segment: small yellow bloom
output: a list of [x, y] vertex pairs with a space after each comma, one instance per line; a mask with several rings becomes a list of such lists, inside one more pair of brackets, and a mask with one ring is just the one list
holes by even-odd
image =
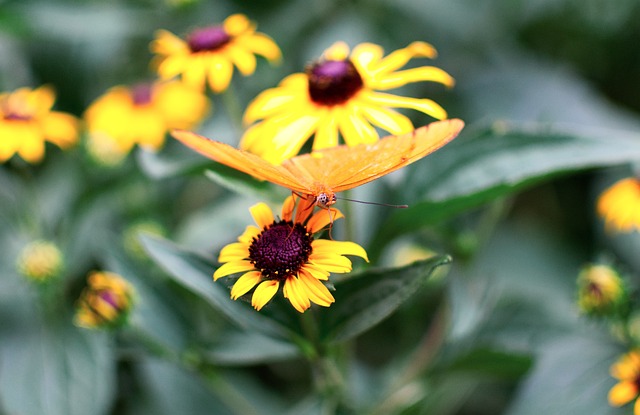
[[425, 42], [415, 42], [384, 57], [382, 47], [367, 42], [356, 46], [351, 54], [346, 43], [338, 42], [325, 51], [321, 59], [307, 68], [306, 73], [295, 73], [282, 80], [278, 87], [265, 90], [255, 98], [245, 111], [244, 120], [247, 124], [255, 124], [245, 132], [240, 146], [276, 164], [297, 154], [308, 139], [315, 134], [313, 150], [339, 145], [339, 133], [346, 144], [352, 146], [362, 143], [371, 143], [377, 141], [379, 137], [376, 126], [395, 135], [407, 133], [414, 129], [412, 122], [407, 117], [390, 108], [407, 108], [417, 110], [440, 120], [447, 117], [445, 110], [431, 99], [403, 97], [381, 92], [419, 81], [434, 81], [451, 87], [454, 83], [453, 78], [441, 69], [430, 66], [399, 70], [413, 58], [420, 57], [435, 58], [436, 50]]
[[632, 177], [621, 180], [615, 183], [601, 194], [597, 203], [597, 210], [600, 216], [605, 220], [605, 224], [608, 230], [622, 232], [628, 232], [640, 230], [640, 179]]
[[124, 279], [120, 276], [116, 274], [108, 272], [92, 272], [88, 278], [88, 285], [83, 291], [78, 302], [78, 306], [75, 317], [75, 324], [82, 327], [89, 328], [114, 327], [121, 325], [125, 322], [132, 307], [134, 294], [133, 287]]
[[610, 374], [619, 381], [609, 392], [608, 399], [610, 405], [616, 407], [622, 406], [634, 400], [634, 415], [640, 415], [640, 400], [637, 399], [640, 392], [640, 350], [633, 350], [623, 356], [615, 363], [610, 367]]
[[621, 305], [626, 297], [626, 292], [622, 280], [616, 271], [610, 267], [605, 265], [588, 265], [580, 273], [578, 277], [578, 305], [582, 312], [589, 314], [605, 314], [614, 311], [617, 306]]
[[346, 273], [351, 271], [353, 263], [344, 255], [355, 255], [367, 260], [367, 255], [362, 247], [352, 242], [314, 239], [313, 235], [321, 231], [328, 225], [343, 215], [336, 209], [323, 209], [311, 216], [314, 206], [313, 200], [300, 199], [296, 210], [295, 207], [297, 197], [289, 196], [283, 205], [280, 219], [275, 219], [271, 210], [265, 203], [259, 203], [250, 209], [257, 226], [248, 226], [237, 242], [223, 248], [218, 259], [223, 265], [216, 270], [213, 276], [214, 280], [231, 274], [244, 273], [235, 283], [231, 291], [231, 298], [235, 300], [255, 288], [252, 298], [252, 304], [255, 309], [259, 310], [271, 300], [283, 282], [283, 294], [291, 303], [296, 310], [302, 313], [309, 308], [311, 302], [328, 308], [335, 300], [322, 281], [328, 280], [330, 273]]
[[54, 111], [50, 111], [56, 98], [53, 89], [47, 86], [42, 86], [36, 89], [21, 88], [9, 93], [0, 93], [0, 163], [5, 162], [16, 154], [29, 163], [35, 163], [41, 161], [45, 153], [45, 140], [53, 143], [61, 148], [65, 149], [76, 143], [78, 136], [78, 120], [70, 114]]
[[196, 88], [203, 89], [207, 82], [215, 93], [221, 93], [227, 89], [231, 81], [235, 64], [241, 74], [246, 76], [254, 74], [256, 66], [256, 54], [262, 56], [271, 61], [279, 60], [281, 56], [280, 50], [274, 41], [266, 35], [256, 31], [256, 25], [241, 14], [235, 14], [226, 18], [222, 25], [196, 29], [186, 36], [186, 41], [165, 30], [161, 30], [156, 33], [156, 38], [151, 44], [151, 51], [158, 55], [154, 63], [161, 78], [168, 79], [181, 75], [183, 81]]
[[39, 282], [46, 282], [58, 276], [62, 270], [63, 266], [63, 255], [55, 243], [49, 241], [39, 240], [30, 243], [23, 248], [18, 257], [16, 265], [19, 272], [23, 275], [32, 280]]
[[105, 155], [108, 165], [110, 159], [118, 160], [118, 156], [123, 156], [129, 153], [135, 144], [155, 150], [160, 148], [164, 143], [166, 133], [171, 129], [191, 129], [201, 121], [209, 110], [210, 105], [208, 99], [200, 92], [192, 89], [177, 81], [165, 82], [143, 83], [131, 87], [116, 86], [92, 103], [85, 113], [85, 118], [89, 135], [89, 150], [98, 155]]

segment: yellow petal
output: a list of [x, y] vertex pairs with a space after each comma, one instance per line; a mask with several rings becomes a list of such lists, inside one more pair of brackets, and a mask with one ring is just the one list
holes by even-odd
[[363, 114], [369, 122], [385, 130], [394, 135], [400, 135], [413, 131], [414, 127], [410, 119], [402, 114], [390, 109], [378, 106], [362, 105], [361, 108]]
[[378, 62], [382, 57], [384, 53], [383, 49], [381, 46], [370, 43], [362, 43], [355, 47], [351, 56], [351, 60], [357, 68], [361, 75], [364, 75], [373, 64]]
[[248, 124], [252, 123], [257, 120], [272, 116], [274, 114], [280, 111], [284, 111], [292, 102], [300, 96], [300, 94], [287, 88], [281, 88], [270, 88], [260, 93], [248, 106], [243, 117], [243, 121]]
[[249, 271], [254, 270], [254, 266], [250, 262], [246, 260], [240, 260], [226, 263], [221, 266], [214, 272], [213, 277], [214, 281], [222, 277], [241, 272]]
[[74, 117], [72, 115], [60, 112], [50, 112], [43, 120], [43, 128], [46, 139], [64, 149], [72, 145], [77, 141], [78, 135], [79, 124], [78, 120]]
[[411, 58], [418, 57], [424, 57], [433, 58], [437, 56], [437, 52], [433, 46], [424, 42], [414, 42], [405, 48], [396, 50], [380, 60], [373, 69], [377, 73], [389, 73], [395, 71], [408, 63]]
[[291, 221], [293, 217], [293, 212], [295, 208], [296, 204], [296, 202], [298, 198], [291, 195], [286, 198], [283, 204], [281, 212], [281, 218], [286, 221]]
[[396, 88], [411, 83], [425, 81], [437, 82], [451, 88], [455, 83], [454, 79], [446, 72], [440, 68], [429, 66], [424, 66], [407, 70], [394, 72], [390, 74], [377, 78], [374, 82], [368, 85], [370, 87], [376, 89], [384, 90]]
[[206, 75], [206, 65], [202, 53], [192, 55], [188, 60], [182, 73], [182, 78], [185, 83], [191, 87], [197, 89], [202, 89], [205, 83]]
[[342, 213], [338, 210], [334, 208], [327, 209], [323, 209], [318, 211], [311, 217], [307, 223], [307, 229], [313, 234], [318, 232], [334, 222], [336, 220], [343, 217]]
[[294, 308], [301, 313], [302, 313], [310, 307], [310, 301], [306, 291], [306, 287], [297, 277], [293, 276], [286, 279], [283, 289], [283, 293], [285, 297], [289, 299]]
[[634, 382], [626, 381], [616, 384], [609, 392], [608, 397], [608, 401], [610, 405], [618, 407], [626, 404], [638, 396], [638, 389]]
[[352, 264], [350, 260], [346, 257], [338, 255], [329, 255], [325, 254], [321, 255], [316, 255], [312, 253], [309, 258], [309, 262], [314, 265], [319, 267], [324, 270], [333, 273], [346, 273], [352, 271]]
[[317, 279], [307, 273], [302, 269], [299, 275], [300, 281], [305, 284], [306, 292], [310, 300], [316, 304], [326, 307], [331, 306], [329, 305], [336, 301], [325, 285], [323, 284]]
[[384, 93], [371, 93], [366, 97], [369, 101], [383, 106], [401, 108], [410, 108], [422, 112], [439, 120], [446, 119], [447, 115], [446, 111], [439, 105], [433, 101], [428, 99], [421, 99], [402, 97]]
[[158, 30], [155, 34], [155, 40], [150, 43], [150, 48], [153, 53], [164, 55], [170, 55], [182, 52], [188, 52], [188, 45], [181, 39], [172, 33], [166, 30]]
[[231, 290], [231, 298], [235, 300], [245, 294], [261, 281], [262, 277], [261, 273], [258, 271], [249, 271], [241, 276], [234, 284]]
[[243, 233], [238, 239], [238, 241], [246, 244], [250, 244], [254, 237], [257, 237], [262, 231], [262, 229], [255, 227], [257, 226], [249, 225]]
[[215, 93], [219, 93], [225, 91], [228, 87], [231, 81], [233, 73], [233, 67], [230, 61], [226, 59], [220, 54], [215, 53], [205, 59], [206, 70], [208, 81], [211, 88]]
[[244, 48], [238, 46], [233, 44], [229, 44], [225, 49], [225, 53], [242, 74], [246, 76], [254, 73], [256, 66], [256, 60], [255, 56]]
[[353, 242], [345, 241], [337, 241], [321, 239], [318, 239], [313, 241], [311, 245], [313, 254], [317, 254], [319, 255], [326, 254], [349, 255], [358, 256], [364, 259], [368, 262], [367, 252], [359, 245]]
[[323, 117], [319, 124], [314, 138], [313, 149], [315, 151], [325, 148], [336, 147], [339, 143], [339, 138], [337, 122], [335, 118], [329, 115]]
[[328, 280], [330, 273], [331, 272], [327, 271], [320, 267], [309, 263], [303, 265], [301, 269], [308, 273], [311, 276], [319, 280]]
[[268, 280], [259, 284], [256, 289], [252, 297], [252, 306], [257, 310], [259, 310], [270, 301], [277, 291], [279, 286], [279, 282], [275, 280]]
[[355, 111], [350, 111], [350, 112], [342, 116], [339, 122], [339, 129], [347, 145], [352, 146], [364, 143], [367, 144], [375, 143], [379, 138], [378, 132], [375, 129], [366, 119]]
[[223, 26], [224, 30], [228, 35], [232, 36], [237, 36], [241, 34], [246, 31], [251, 29], [251, 23], [245, 15], [241, 14], [234, 14], [224, 19]]
[[240, 38], [236, 39], [236, 43], [240, 45], [247, 50], [263, 57], [270, 61], [279, 61], [281, 58], [281, 51], [275, 42], [268, 36], [261, 33], [255, 33], [248, 36], [244, 36]]
[[228, 262], [239, 261], [245, 259], [249, 257], [249, 251], [247, 243], [236, 242], [238, 243], [233, 243], [226, 246], [221, 250], [218, 259], [219, 262], [223, 263]]
[[272, 212], [268, 205], [262, 202], [250, 207], [250, 212], [254, 220], [259, 228], [264, 228], [272, 225], [274, 221], [274, 217]]
[[350, 50], [348, 46], [345, 42], [339, 41], [331, 45], [328, 49], [324, 51], [323, 56], [326, 60], [342, 61], [348, 58]]

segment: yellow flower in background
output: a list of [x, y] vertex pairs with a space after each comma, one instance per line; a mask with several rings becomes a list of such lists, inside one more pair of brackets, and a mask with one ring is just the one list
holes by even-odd
[[622, 305], [625, 301], [627, 297], [625, 287], [622, 280], [616, 271], [611, 267], [604, 265], [587, 265], [580, 273], [578, 277], [578, 305], [581, 311], [587, 314], [606, 314], [614, 311], [616, 307]]
[[116, 327], [123, 324], [126, 320], [133, 304], [134, 292], [133, 287], [124, 279], [118, 274], [107, 272], [96, 272], [91, 273], [88, 277], [88, 284], [82, 292], [78, 301], [78, 306], [75, 317], [75, 324], [82, 327], [89, 328]]
[[439, 120], [447, 118], [447, 114], [443, 108], [430, 99], [404, 97], [381, 92], [419, 81], [434, 81], [450, 87], [454, 84], [453, 78], [441, 69], [429, 65], [405, 70], [399, 70], [413, 58], [420, 57], [435, 58], [436, 50], [425, 42], [415, 42], [384, 57], [382, 47], [367, 42], [356, 46], [351, 54], [346, 43], [338, 42], [325, 51], [321, 59], [307, 68], [305, 73], [295, 73], [282, 80], [278, 87], [265, 90], [255, 98], [245, 111], [244, 120], [247, 124], [257, 123], [246, 131], [241, 142], [241, 148], [257, 154], [275, 164], [296, 155], [308, 139], [315, 134], [313, 150], [339, 145], [339, 134], [347, 145], [353, 146], [358, 144], [375, 142], [379, 137], [376, 126], [394, 135], [410, 132], [415, 128], [409, 118], [390, 108], [409, 108], [425, 113]]
[[332, 209], [321, 210], [311, 216], [314, 207], [313, 200], [300, 199], [294, 216], [297, 197], [289, 196], [282, 206], [281, 219], [275, 219], [271, 209], [264, 203], [255, 204], [250, 210], [257, 226], [249, 226], [236, 242], [223, 248], [218, 259], [223, 265], [214, 272], [213, 280], [233, 274], [244, 273], [234, 284], [230, 295], [234, 301], [256, 287], [252, 297], [252, 304], [255, 309], [259, 310], [272, 299], [283, 282], [283, 294], [291, 303], [296, 310], [302, 313], [309, 308], [311, 302], [326, 307], [330, 306], [335, 300], [322, 281], [328, 280], [330, 273], [346, 273], [351, 271], [353, 263], [344, 255], [354, 255], [368, 260], [366, 253], [362, 247], [352, 242], [314, 239], [313, 235], [321, 231], [328, 225], [343, 215], [338, 210]]
[[636, 398], [640, 395], [640, 351], [634, 350], [622, 356], [610, 369], [610, 374], [619, 381], [609, 392], [608, 399], [610, 406], [619, 407], [627, 404], [634, 400], [634, 415], [640, 415], [640, 400]]
[[5, 162], [16, 154], [29, 163], [36, 163], [43, 159], [45, 152], [45, 140], [53, 143], [63, 149], [67, 148], [76, 143], [78, 138], [78, 120], [72, 115], [61, 112], [51, 111], [55, 100], [55, 94], [52, 88], [44, 85], [36, 89], [21, 88], [12, 92], [0, 93], [0, 162]]
[[607, 230], [622, 232], [628, 232], [640, 230], [640, 179], [632, 177], [621, 180], [615, 183], [601, 194], [597, 203], [597, 208], [598, 214], [604, 219]]
[[166, 133], [171, 129], [191, 129], [202, 120], [210, 109], [210, 103], [204, 94], [186, 86], [178, 81], [165, 82], [141, 83], [130, 87], [118, 86], [111, 89], [91, 104], [84, 114], [89, 135], [88, 148], [92, 154], [104, 159], [109, 164], [110, 157], [116, 162], [131, 151], [135, 144], [155, 150], [159, 149], [164, 143]]
[[151, 51], [158, 55], [154, 64], [157, 68], [157, 72], [162, 79], [168, 79], [181, 75], [183, 81], [191, 86], [201, 89], [208, 83], [212, 90], [217, 93], [225, 91], [231, 82], [234, 66], [245, 76], [254, 74], [256, 66], [256, 54], [264, 57], [270, 61], [280, 60], [281, 54], [280, 50], [274, 41], [266, 35], [256, 31], [256, 25], [241, 14], [235, 14], [225, 19], [222, 25], [205, 27], [194, 30], [184, 40], [165, 30], [159, 30], [156, 34], [156, 38], [151, 44]]
[[17, 258], [16, 267], [20, 273], [31, 280], [39, 282], [46, 282], [58, 276], [62, 270], [63, 266], [63, 254], [54, 242], [42, 240], [38, 240], [28, 244], [22, 249]]

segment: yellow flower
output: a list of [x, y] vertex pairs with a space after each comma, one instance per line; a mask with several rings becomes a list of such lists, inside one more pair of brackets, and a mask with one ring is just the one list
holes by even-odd
[[607, 229], [622, 232], [629, 232], [635, 230], [640, 230], [640, 179], [632, 177], [621, 180], [615, 183], [601, 194], [597, 203], [597, 210], [600, 216], [604, 218]]
[[280, 50], [274, 41], [266, 35], [256, 31], [256, 25], [241, 14], [235, 14], [226, 18], [222, 25], [196, 29], [186, 36], [186, 41], [165, 30], [161, 30], [156, 33], [156, 38], [151, 44], [151, 51], [158, 55], [155, 62], [159, 76], [163, 79], [169, 79], [181, 74], [183, 81], [192, 86], [203, 90], [207, 81], [213, 92], [220, 93], [227, 89], [232, 79], [234, 64], [244, 76], [254, 74], [256, 66], [256, 54], [262, 56], [271, 61], [279, 60], [281, 56]]
[[49, 141], [64, 149], [76, 143], [78, 136], [78, 120], [70, 114], [50, 110], [55, 102], [55, 94], [52, 88], [44, 85], [36, 89], [21, 88], [9, 93], [0, 93], [0, 162], [5, 162], [16, 154], [29, 163], [35, 163], [41, 161], [45, 152], [45, 141]]
[[582, 312], [589, 314], [605, 314], [610, 312], [623, 303], [626, 297], [626, 292], [622, 280], [616, 271], [610, 267], [605, 265], [588, 265], [580, 273], [578, 277], [578, 305]]
[[268, 206], [263, 203], [256, 204], [250, 210], [257, 226], [249, 226], [236, 242], [224, 247], [219, 256], [219, 261], [224, 264], [216, 270], [213, 276], [214, 280], [236, 273], [244, 273], [235, 283], [231, 291], [231, 297], [234, 301], [256, 287], [252, 297], [252, 304], [255, 309], [259, 310], [270, 301], [283, 282], [283, 294], [291, 303], [296, 310], [302, 313], [310, 307], [310, 302], [327, 307], [336, 300], [321, 281], [328, 280], [330, 273], [346, 273], [351, 271], [353, 263], [344, 255], [354, 255], [368, 260], [366, 253], [362, 247], [352, 242], [316, 239], [312, 236], [343, 215], [336, 209], [321, 210], [311, 216], [314, 205], [312, 200], [300, 199], [294, 216], [297, 197], [290, 196], [284, 203], [282, 208], [281, 219], [276, 219]]
[[408, 98], [381, 92], [419, 81], [434, 81], [451, 87], [454, 83], [454, 79], [441, 69], [430, 66], [425, 66], [399, 71], [413, 57], [436, 57], [436, 50], [425, 42], [415, 42], [384, 57], [382, 47], [367, 42], [356, 46], [351, 54], [349, 48], [345, 43], [337, 42], [324, 52], [322, 59], [308, 67], [305, 73], [295, 73], [282, 80], [278, 87], [265, 90], [255, 98], [245, 111], [244, 120], [247, 124], [258, 122], [246, 131], [240, 146], [276, 164], [297, 154], [308, 139], [315, 133], [313, 150], [339, 145], [339, 133], [349, 146], [375, 142], [379, 137], [376, 126], [395, 135], [411, 132], [414, 128], [412, 122], [407, 117], [390, 108], [408, 108], [423, 112], [437, 119], [445, 119], [447, 115], [444, 109], [430, 99]]
[[192, 89], [177, 81], [138, 84], [131, 87], [119, 86], [113, 88], [93, 102], [85, 113], [85, 117], [89, 138], [88, 148], [94, 155], [103, 156], [108, 164], [111, 155], [115, 161], [129, 153], [135, 144], [158, 150], [164, 143], [166, 133], [171, 129], [190, 129], [199, 123], [208, 112], [210, 105], [208, 99], [200, 92]]
[[54, 242], [39, 240], [30, 243], [23, 248], [18, 257], [16, 265], [19, 272], [23, 275], [32, 280], [40, 282], [45, 282], [59, 275], [63, 267], [63, 254]]
[[88, 277], [88, 284], [82, 292], [78, 301], [78, 306], [75, 317], [75, 324], [82, 327], [89, 328], [112, 327], [118, 326], [125, 322], [132, 307], [134, 294], [133, 287], [124, 279], [115, 273], [94, 271]]
[[635, 399], [634, 408], [634, 415], [640, 415], [640, 402], [637, 398], [640, 393], [640, 350], [633, 350], [623, 356], [615, 363], [610, 367], [610, 375], [620, 381], [609, 391], [608, 398], [609, 404], [615, 407], [623, 406]]

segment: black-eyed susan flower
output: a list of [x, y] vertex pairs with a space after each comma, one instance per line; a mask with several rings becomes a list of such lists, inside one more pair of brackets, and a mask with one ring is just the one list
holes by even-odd
[[98, 328], [115, 327], [119, 326], [125, 322], [132, 307], [134, 300], [134, 291], [132, 286], [123, 278], [117, 274], [109, 272], [100, 272], [96, 271], [91, 273], [88, 277], [88, 284], [80, 295], [74, 321], [76, 325], [87, 328]]
[[618, 307], [625, 303], [627, 297], [627, 293], [622, 280], [616, 271], [608, 265], [588, 265], [582, 269], [578, 277], [578, 306], [583, 313], [588, 314], [600, 315], [613, 313]]
[[599, 214], [604, 220], [608, 230], [620, 232], [630, 232], [634, 230], [640, 230], [640, 179], [634, 177], [630, 177], [621, 180], [615, 183], [601, 194], [597, 203], [597, 210]]
[[70, 114], [51, 110], [55, 101], [55, 94], [52, 88], [47, 86], [42, 86], [35, 89], [21, 88], [14, 91], [0, 94], [0, 162], [5, 162], [16, 154], [29, 163], [35, 163], [41, 161], [45, 153], [45, 141], [53, 143], [61, 148], [65, 149], [76, 143], [78, 136], [78, 120]]
[[330, 306], [335, 300], [327, 288], [322, 282], [328, 280], [330, 273], [346, 273], [351, 271], [353, 263], [344, 255], [352, 255], [367, 259], [366, 251], [354, 242], [315, 239], [314, 235], [343, 215], [334, 208], [319, 211], [311, 216], [314, 207], [313, 200], [299, 199], [298, 207], [294, 210], [297, 198], [289, 196], [283, 205], [280, 219], [275, 219], [271, 209], [264, 203], [255, 204], [250, 210], [257, 226], [248, 226], [237, 242], [224, 247], [219, 256], [219, 261], [224, 264], [214, 272], [214, 280], [231, 274], [242, 273], [231, 289], [231, 298], [235, 300], [247, 293], [255, 287], [252, 297], [252, 306], [259, 311], [276, 294], [282, 282], [283, 296], [289, 299], [294, 308], [302, 313], [309, 308], [311, 302], [326, 307]]
[[43, 240], [37, 240], [26, 245], [20, 252], [16, 262], [16, 266], [19, 272], [30, 280], [38, 282], [46, 282], [58, 276], [62, 270], [64, 261], [62, 252], [54, 242]]
[[425, 66], [404, 70], [399, 70], [413, 58], [420, 57], [435, 58], [436, 50], [425, 42], [415, 42], [404, 48], [395, 51], [385, 57], [380, 46], [368, 42], [356, 46], [351, 54], [348, 46], [342, 42], [337, 42], [324, 52], [320, 60], [308, 66], [305, 73], [295, 73], [282, 80], [278, 87], [269, 89], [258, 95], [247, 108], [244, 117], [245, 124], [254, 124], [245, 132], [240, 146], [276, 164], [297, 154], [308, 139], [314, 134], [313, 150], [337, 146], [340, 134], [347, 145], [375, 142], [379, 137], [376, 126], [395, 135], [411, 132], [414, 128], [409, 118], [391, 108], [407, 108], [417, 110], [440, 120], [447, 117], [445, 110], [432, 100], [423, 98], [409, 98], [381, 92], [419, 81], [434, 81], [451, 87], [454, 83], [453, 78], [440, 68]]
[[256, 66], [256, 55], [260, 55], [271, 61], [279, 60], [281, 56], [280, 49], [272, 39], [266, 35], [255, 31], [257, 26], [242, 14], [235, 14], [226, 18], [221, 25], [212, 26], [196, 29], [189, 33], [184, 40], [165, 30], [161, 30], [156, 33], [156, 38], [151, 44], [151, 51], [158, 55], [154, 63], [161, 79], [169, 79], [180, 75], [183, 81], [194, 87], [203, 89], [207, 83], [214, 92], [219, 93], [225, 91], [231, 82], [234, 66], [245, 76], [254, 74]]
[[118, 86], [111, 89], [92, 103], [86, 111], [84, 116], [89, 135], [88, 148], [91, 154], [99, 160], [104, 158], [108, 164], [110, 159], [117, 161], [130, 152], [133, 146], [137, 144], [154, 150], [159, 149], [164, 143], [166, 133], [171, 129], [190, 129], [197, 125], [206, 115], [211, 104], [203, 93], [188, 87], [178, 81], [142, 83], [130, 87]]
[[640, 395], [640, 350], [632, 350], [623, 356], [610, 367], [610, 374], [619, 381], [609, 392], [608, 397], [609, 404], [615, 407], [619, 407], [627, 404], [634, 400], [634, 415], [640, 415], [640, 400], [636, 398]]

